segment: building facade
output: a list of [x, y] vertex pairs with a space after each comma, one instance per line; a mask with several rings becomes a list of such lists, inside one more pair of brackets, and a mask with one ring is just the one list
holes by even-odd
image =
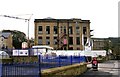
[[93, 50], [105, 50], [105, 48], [109, 40], [107, 39], [109, 38], [92, 38], [93, 42]]
[[108, 38], [109, 42], [109, 46], [111, 47], [109, 47], [112, 51], [114, 55], [118, 55], [119, 60], [120, 58], [119, 59], [120, 53], [120, 37], [110, 37]]
[[47, 45], [53, 47], [54, 49], [73, 50], [83, 50], [83, 44], [85, 44], [87, 40], [87, 38], [90, 38], [90, 20], [73, 19], [58, 19], [47, 18], [43, 19], [35, 19], [34, 23], [35, 25], [35, 45]]
[[12, 49], [13, 47], [12, 34], [7, 32], [3, 32], [1, 33], [0, 34], [0, 49]]
[[109, 51], [107, 53], [111, 54], [116, 56], [117, 54], [119, 57], [120, 53], [120, 38], [118, 37], [111, 37], [107, 38], [91, 38], [93, 41], [93, 50], [104, 50]]

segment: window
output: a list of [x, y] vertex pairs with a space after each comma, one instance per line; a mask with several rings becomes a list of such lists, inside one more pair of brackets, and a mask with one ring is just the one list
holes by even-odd
[[73, 37], [69, 37], [69, 44], [72, 45], [73, 45]]
[[84, 37], [84, 45], [85, 45], [87, 41], [87, 37]]
[[64, 26], [64, 33], [66, 33], [66, 26]]
[[73, 47], [69, 47], [69, 50], [73, 50]]
[[83, 34], [87, 35], [86, 34], [86, 30], [87, 31], [85, 26], [84, 28], [83, 26]]
[[57, 37], [54, 37], [54, 42], [53, 40], [54, 44], [53, 42], [54, 45], [57, 44]]
[[50, 37], [46, 37], [46, 45], [49, 45], [50, 43]]
[[38, 26], [38, 34], [42, 34], [42, 26]]
[[80, 47], [77, 47], [77, 50], [80, 50]]
[[80, 34], [80, 31], [79, 26], [76, 26], [76, 34]]
[[76, 34], [80, 34], [79, 28], [79, 24], [80, 23], [76, 22], [76, 27], [75, 25], [76, 29]]
[[77, 45], [80, 45], [80, 37], [76, 37], [76, 41]]
[[60, 33], [64, 33], [62, 31], [63, 27], [61, 25], [60, 29]]
[[50, 26], [46, 26], [46, 34], [50, 34]]
[[54, 26], [54, 34], [57, 34], [57, 26]]
[[69, 26], [69, 34], [73, 34], [72, 26]]
[[38, 37], [38, 45], [42, 45], [42, 37]]
[[63, 47], [64, 50], [67, 50], [67, 47]]

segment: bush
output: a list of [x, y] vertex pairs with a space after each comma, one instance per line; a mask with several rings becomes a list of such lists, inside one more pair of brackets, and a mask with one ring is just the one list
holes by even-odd
[[117, 55], [116, 58], [116, 60], [120, 60], [120, 55]]
[[99, 56], [97, 59], [99, 63], [101, 63], [105, 61], [106, 61], [106, 57], [102, 56]]
[[102, 55], [99, 55], [98, 58], [102, 58]]
[[36, 56], [14, 56], [13, 58], [12, 56], [13, 62], [37, 62], [38, 61], [38, 57]]
[[5, 59], [0, 59], [1, 62], [4, 63], [12, 63], [13, 61], [13, 59], [12, 58], [9, 58]]

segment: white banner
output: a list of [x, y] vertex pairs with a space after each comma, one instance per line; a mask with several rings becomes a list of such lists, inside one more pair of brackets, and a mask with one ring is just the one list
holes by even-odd
[[28, 56], [28, 50], [13, 50], [13, 56]]

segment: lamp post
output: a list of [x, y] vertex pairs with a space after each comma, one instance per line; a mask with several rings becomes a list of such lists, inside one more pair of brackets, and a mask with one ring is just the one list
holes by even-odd
[[28, 48], [30, 48], [30, 44], [29, 35], [29, 28], [30, 20], [33, 14], [30, 14], [32, 15], [28, 18], [30, 19], [26, 19], [28, 23], [28, 38], [27, 42], [28, 44]]
[[27, 41], [28, 45], [28, 49], [30, 47], [29, 36], [29, 23], [30, 19], [28, 19], [28, 39]]

